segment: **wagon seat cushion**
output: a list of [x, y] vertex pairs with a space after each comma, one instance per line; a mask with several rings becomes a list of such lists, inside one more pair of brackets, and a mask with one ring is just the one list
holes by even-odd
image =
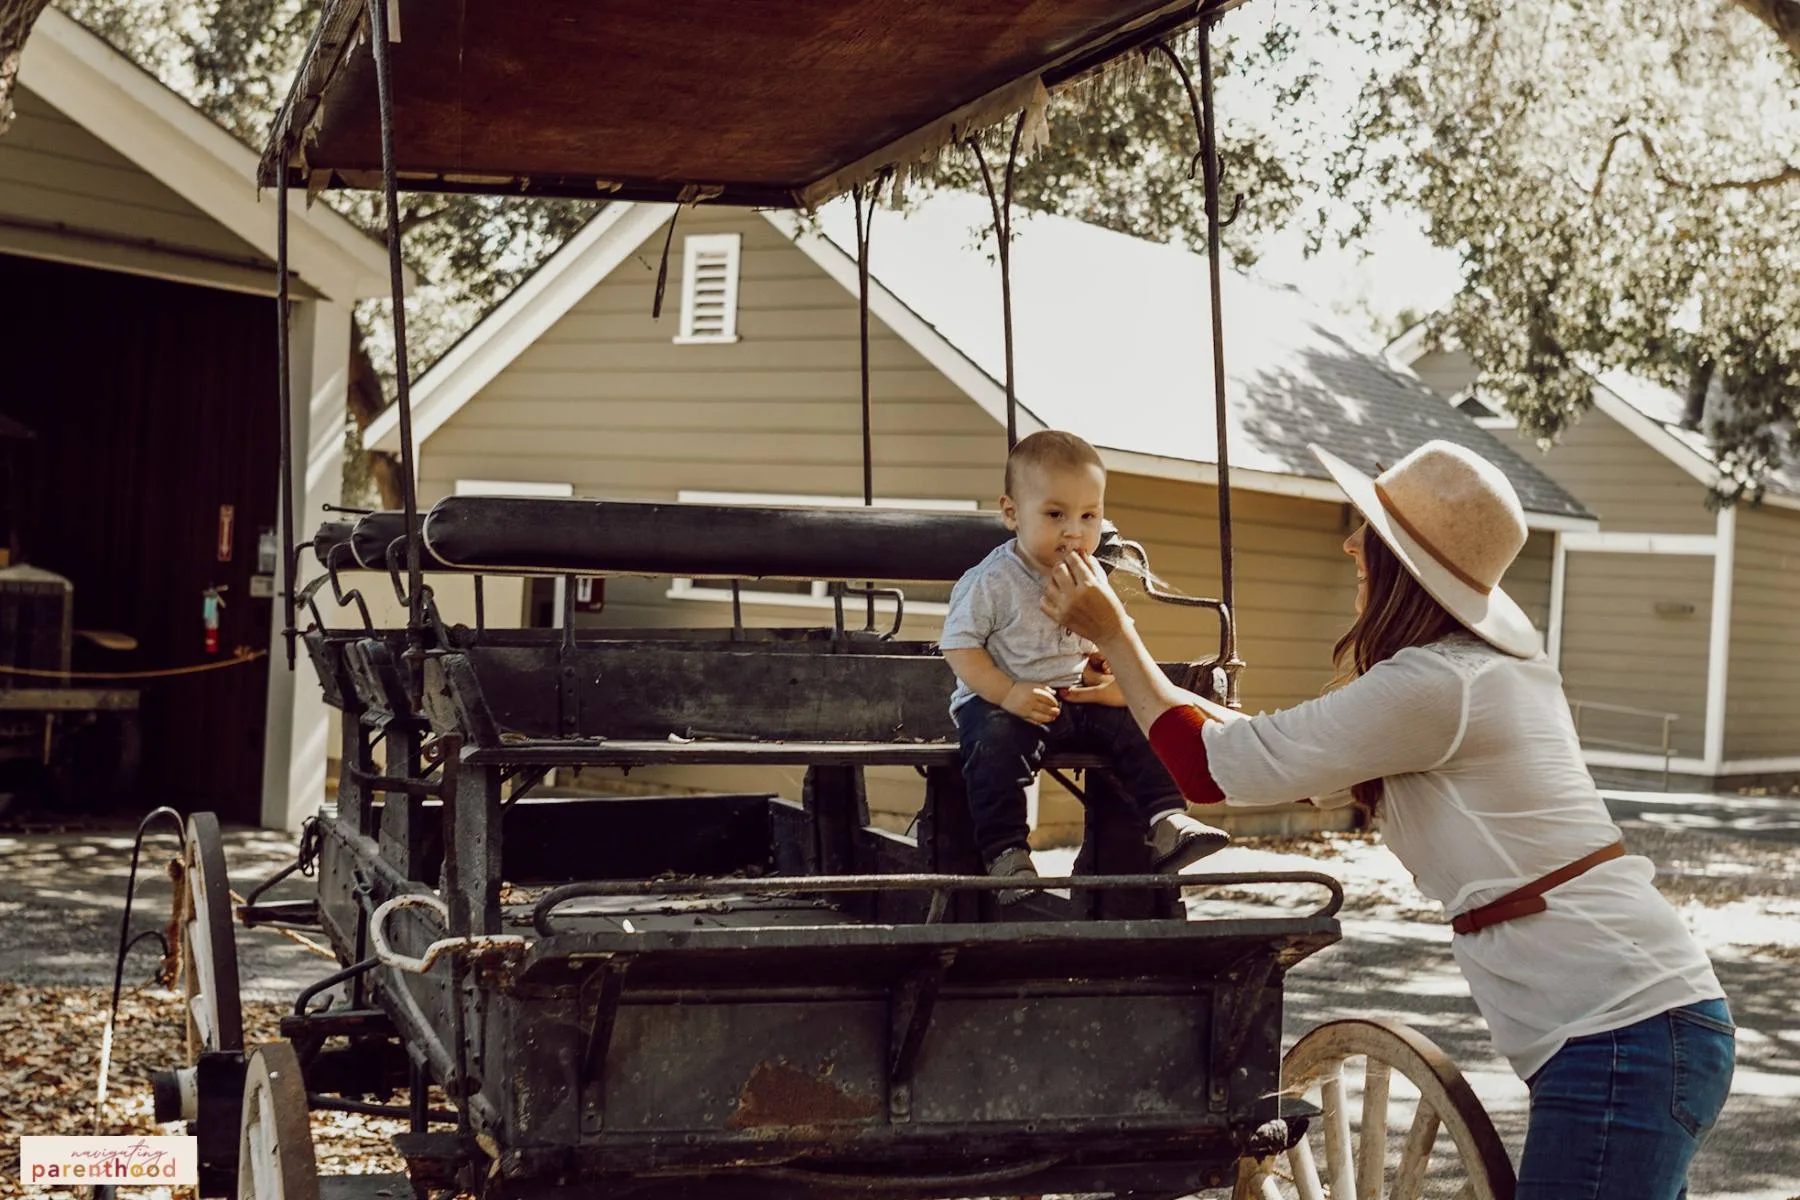
[[[406, 525], [404, 513], [397, 510], [383, 510], [364, 515], [355, 523], [350, 538], [352, 553], [358, 565], [368, 570], [385, 571], [404, 562], [404, 555], [397, 556], [394, 564], [389, 563], [389, 551], [395, 541], [405, 535]], [[426, 554], [424, 561], [425, 567], [434, 569], [438, 567]]]
[[668, 576], [716, 579], [955, 581], [1011, 535], [995, 512], [919, 512], [890, 509], [745, 506], [562, 498], [447, 497], [424, 518], [424, 537], [431, 557], [454, 569], [497, 573]]
[[346, 521], [327, 521], [322, 523], [312, 539], [313, 554], [321, 566], [329, 567], [333, 565], [332, 554], [341, 546], [348, 547], [351, 541], [354, 523]]

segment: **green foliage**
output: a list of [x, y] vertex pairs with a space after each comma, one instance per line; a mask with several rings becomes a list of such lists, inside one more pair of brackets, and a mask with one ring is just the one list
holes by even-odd
[[1796, 448], [1794, 420], [1800, 397], [1800, 87], [1800, 58], [1753, 10], [1720, 0], [1672, 6], [1634, 0], [1585, 5], [1567, 0], [1410, 0], [1395, 7], [1393, 39], [1408, 49], [1403, 65], [1363, 96], [1357, 152], [1340, 158], [1340, 171], [1375, 172], [1389, 180], [1388, 197], [1413, 201], [1428, 217], [1434, 242], [1462, 249], [1468, 285], [1440, 327], [1472, 353], [1482, 371], [1476, 386], [1489, 406], [1505, 406], [1530, 431], [1550, 439], [1589, 403], [1589, 369], [1627, 368], [1684, 392], [1713, 393], [1704, 420], [1728, 475], [1726, 493], [1753, 492], [1765, 472]]
[[[1049, 112], [1050, 141], [1019, 164], [1014, 179], [1014, 203], [1025, 208], [1052, 211], [1135, 236], [1205, 248], [1207, 238], [1200, 150], [1195, 115], [1197, 103], [1169, 58], [1158, 51], [1127, 59], [1093, 85], [1053, 99]], [[1221, 120], [1217, 146], [1222, 164], [1222, 216], [1239, 211], [1224, 235], [1234, 258], [1243, 261], [1255, 258], [1257, 234], [1289, 221], [1304, 198], [1288, 162], [1276, 153], [1273, 140]], [[985, 183], [974, 153], [961, 147], [948, 150], [927, 178], [929, 186], [983, 192]], [[995, 189], [1001, 190], [1013, 125], [1008, 121], [984, 134], [983, 151]], [[1193, 37], [1170, 45], [1192, 76], [1197, 69]], [[1214, 69], [1230, 69], [1229, 54]]]

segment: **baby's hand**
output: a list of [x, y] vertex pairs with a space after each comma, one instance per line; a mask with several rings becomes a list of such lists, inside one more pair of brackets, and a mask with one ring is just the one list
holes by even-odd
[[1056, 719], [1060, 712], [1060, 703], [1052, 690], [1043, 684], [1020, 681], [1013, 684], [1001, 706], [1008, 712], [1037, 725], [1047, 725]]

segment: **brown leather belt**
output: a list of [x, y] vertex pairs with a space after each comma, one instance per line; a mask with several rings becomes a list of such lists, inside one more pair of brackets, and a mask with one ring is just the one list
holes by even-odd
[[1548, 906], [1543, 896], [1547, 892], [1581, 875], [1599, 864], [1625, 855], [1625, 847], [1621, 841], [1604, 847], [1549, 873], [1486, 904], [1458, 915], [1451, 921], [1455, 934], [1468, 934], [1531, 914], [1546, 911]]

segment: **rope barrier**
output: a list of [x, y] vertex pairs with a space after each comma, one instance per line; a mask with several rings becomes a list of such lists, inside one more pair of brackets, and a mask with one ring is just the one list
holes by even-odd
[[241, 651], [230, 659], [181, 667], [123, 672], [79, 672], [33, 669], [0, 665], [0, 674], [63, 680], [122, 680], [178, 677], [225, 669], [246, 664], [267, 656], [268, 650], [259, 649], [251, 651]]

